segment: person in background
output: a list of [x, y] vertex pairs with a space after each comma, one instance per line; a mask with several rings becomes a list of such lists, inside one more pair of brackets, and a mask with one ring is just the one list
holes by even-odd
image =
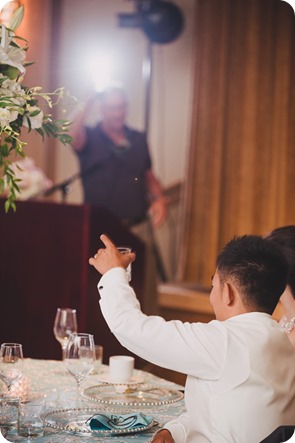
[[287, 277], [287, 264], [279, 249], [268, 241], [258, 236], [234, 237], [218, 255], [210, 296], [216, 319], [207, 324], [165, 320], [158, 316], [148, 316], [142, 313], [133, 289], [129, 286], [125, 269], [136, 256], [132, 253], [122, 256], [108, 237], [102, 234], [101, 239], [105, 246], [89, 259], [89, 263], [103, 275], [98, 284], [101, 310], [111, 330], [124, 347], [143, 358], [157, 365], [186, 374], [185, 399], [187, 412], [167, 424], [151, 438], [153, 443], [193, 443], [198, 442], [259, 443], [281, 425], [293, 425], [295, 414], [295, 354], [287, 337], [282, 333], [279, 325], [271, 316], [286, 285]]
[[[128, 105], [125, 93], [120, 87], [111, 87], [91, 97], [87, 102], [83, 110], [75, 119], [70, 130], [70, 134], [73, 138], [72, 145], [79, 159], [85, 203], [104, 206], [119, 219], [122, 224], [140, 238], [145, 244], [146, 248], [145, 263], [144, 307], [146, 313], [156, 313], [157, 260], [154, 252], [156, 247], [153, 232], [153, 227], [158, 228], [165, 222], [167, 214], [167, 206], [160, 182], [153, 173], [151, 159], [145, 134], [133, 129], [126, 125], [127, 109]], [[97, 125], [91, 128], [86, 126], [86, 118], [97, 99], [100, 104], [101, 120]]]
[[286, 288], [280, 299], [285, 312], [285, 314], [280, 323], [295, 349], [295, 228], [294, 224], [289, 226], [285, 226], [274, 229], [265, 239], [278, 246], [283, 254], [288, 265], [288, 276]]
[[[118, 87], [111, 87], [101, 93], [90, 98], [86, 104], [83, 111], [77, 116], [70, 129], [70, 134], [74, 139], [72, 145], [78, 156], [82, 172], [97, 165], [91, 172], [82, 176], [82, 180], [84, 192], [84, 199], [86, 203], [102, 205], [106, 207], [121, 220], [124, 225], [128, 227], [134, 226], [145, 220], [148, 212], [155, 227], [160, 227], [166, 219], [167, 210], [165, 198], [163, 194], [161, 184], [152, 171], [152, 164], [145, 134], [135, 130], [126, 125], [127, 109], [127, 100], [124, 91]], [[100, 100], [102, 119], [94, 128], [86, 127], [86, 118], [95, 100]]]

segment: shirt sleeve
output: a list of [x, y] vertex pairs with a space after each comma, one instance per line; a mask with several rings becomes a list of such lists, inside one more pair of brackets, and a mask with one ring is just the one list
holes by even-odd
[[214, 321], [208, 324], [196, 323], [183, 323], [179, 321], [166, 321], [160, 316], [147, 316], [141, 312], [139, 303], [132, 288], [128, 284], [125, 270], [121, 268], [113, 268], [104, 275], [99, 282], [98, 287], [101, 297], [100, 304], [102, 312], [111, 330], [123, 346], [139, 356], [159, 366], [201, 378], [214, 380], [218, 378], [224, 365], [227, 346], [227, 337], [226, 330], [218, 322]]
[[189, 417], [187, 413], [184, 413], [175, 419], [170, 421], [164, 425], [164, 428], [170, 431], [174, 440], [175, 440], [175, 443], [184, 443], [186, 442], [189, 428]]

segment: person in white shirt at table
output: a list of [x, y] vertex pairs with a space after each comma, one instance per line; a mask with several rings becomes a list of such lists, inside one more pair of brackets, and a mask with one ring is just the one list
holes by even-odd
[[125, 269], [135, 258], [135, 253], [121, 255], [108, 237], [102, 234], [101, 239], [106, 247], [100, 250], [88, 261], [103, 275], [98, 284], [101, 310], [111, 330], [124, 347], [143, 358], [159, 366], [187, 374], [185, 393], [186, 413], [166, 424], [152, 439], [152, 443], [203, 443], [208, 442], [259, 443], [281, 425], [292, 425], [295, 421], [295, 354], [290, 342], [271, 315], [286, 285], [287, 275], [286, 262], [278, 249], [260, 236], [236, 237], [227, 244], [218, 256], [216, 270], [212, 280], [210, 299], [216, 318], [209, 323], [183, 323], [179, 321], [166, 321], [161, 317], [144, 315], [134, 292], [128, 283]]
[[283, 254], [288, 265], [288, 276], [286, 288], [280, 299], [280, 301], [285, 312], [285, 314], [280, 321], [280, 325], [282, 326], [295, 350], [295, 225], [289, 225], [276, 228], [271, 233], [266, 236], [266, 240], [277, 245]]

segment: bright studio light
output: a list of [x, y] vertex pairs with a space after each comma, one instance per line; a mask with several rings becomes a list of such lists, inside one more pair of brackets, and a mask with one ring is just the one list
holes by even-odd
[[114, 82], [113, 71], [114, 73], [114, 67], [112, 61], [112, 59], [108, 56], [101, 55], [96, 57], [89, 60], [88, 67], [91, 76], [91, 80], [94, 86], [95, 91], [99, 92], [103, 90], [109, 86]]

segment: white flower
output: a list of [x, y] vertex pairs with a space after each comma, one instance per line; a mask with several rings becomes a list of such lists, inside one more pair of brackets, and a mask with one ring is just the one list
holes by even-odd
[[6, 108], [0, 108], [0, 125], [2, 128], [6, 126], [9, 126], [9, 122], [10, 122], [11, 115], [10, 111]]
[[11, 122], [17, 119], [18, 115], [18, 111], [15, 110], [11, 110], [10, 113], [9, 122]]
[[14, 172], [16, 178], [21, 180], [19, 183], [20, 193], [18, 196], [18, 200], [26, 200], [33, 197], [49, 188], [52, 184], [51, 180], [48, 179], [44, 172], [40, 168], [36, 166], [33, 159], [27, 157], [26, 159], [12, 163], [11, 168]]
[[[31, 127], [32, 129], [36, 129], [41, 128], [43, 121], [44, 114], [43, 113], [37, 106], [31, 106], [27, 105], [27, 111], [24, 118], [23, 123], [24, 127]], [[30, 125], [28, 121], [28, 119], [30, 121]], [[36, 114], [36, 115], [33, 114], [37, 113]]]
[[3, 127], [6, 125], [8, 126], [7, 122], [11, 122], [17, 119], [18, 115], [19, 114], [23, 114], [23, 107], [25, 104], [25, 100], [21, 97], [13, 97], [13, 93], [9, 91], [2, 88], [0, 88], [0, 102], [3, 98], [4, 102], [6, 99], [6, 107], [4, 108], [2, 107], [0, 111], [2, 118], [1, 126]]
[[13, 40], [14, 34], [8, 31], [3, 24], [1, 27], [1, 34], [0, 57], [0, 64], [8, 65], [16, 68], [23, 74], [25, 73], [25, 69], [22, 62], [26, 59], [26, 55], [25, 51], [21, 48], [10, 45]]
[[14, 108], [19, 107], [19, 108], [24, 106], [26, 102], [26, 100], [21, 96], [17, 95], [13, 97], [12, 96], [11, 100], [13, 103], [12, 107]]
[[17, 119], [18, 115], [18, 111], [17, 108], [13, 108], [12, 106], [12, 109], [6, 108], [0, 108], [0, 125], [3, 129], [6, 125], [8, 127], [10, 126], [9, 123]]
[[7, 78], [5, 81], [3, 81], [1, 88], [8, 90], [12, 92], [16, 92], [20, 93], [22, 91], [21, 86], [16, 80], [12, 80]]

